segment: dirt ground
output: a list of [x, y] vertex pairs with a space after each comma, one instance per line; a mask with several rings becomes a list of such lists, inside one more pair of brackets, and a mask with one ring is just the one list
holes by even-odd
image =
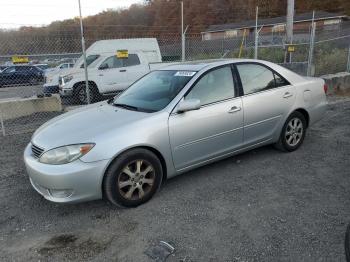
[[30, 118], [24, 118], [14, 123], [20, 132], [0, 138], [0, 261], [153, 261], [143, 252], [161, 240], [171, 243], [175, 248], [175, 253], [166, 261], [344, 261], [344, 236], [347, 225], [350, 221], [350, 98], [330, 98], [329, 108], [324, 119], [309, 129], [304, 143], [300, 149], [292, 153], [282, 153], [269, 146], [258, 149], [203, 167], [167, 181], [161, 191], [148, 203], [133, 209], [117, 209], [102, 200], [74, 205], [55, 204], [45, 200], [31, 188], [23, 163], [22, 156], [24, 148], [31, 138], [31, 131], [53, 115], [46, 114], [35, 122]]

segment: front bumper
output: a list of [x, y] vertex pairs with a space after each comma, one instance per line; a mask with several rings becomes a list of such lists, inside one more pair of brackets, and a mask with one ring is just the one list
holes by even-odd
[[55, 94], [59, 93], [59, 86], [57, 85], [44, 84], [43, 87], [43, 93], [46, 94]]
[[72, 203], [93, 200], [102, 198], [102, 181], [104, 173], [109, 161], [105, 160], [88, 163], [78, 160], [68, 164], [62, 165], [50, 165], [41, 163], [33, 156], [30, 144], [26, 147], [24, 154], [24, 162], [33, 188], [46, 199], [54, 202], [65, 203]]
[[74, 83], [71, 81], [68, 82], [64, 84], [65, 85], [59, 84], [59, 92], [62, 97], [72, 96], [73, 94], [73, 89]]

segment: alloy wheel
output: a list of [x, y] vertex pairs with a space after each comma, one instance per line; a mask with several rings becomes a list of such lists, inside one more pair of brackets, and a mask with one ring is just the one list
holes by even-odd
[[293, 147], [297, 145], [301, 140], [303, 136], [304, 128], [303, 130], [303, 125], [302, 121], [298, 118], [292, 118], [289, 122], [286, 129], [285, 136], [286, 142], [289, 146]]
[[118, 188], [119, 192], [122, 196], [124, 198], [128, 200], [139, 200], [143, 198], [149, 194], [152, 189], [155, 182], [155, 169], [150, 163], [145, 160], [135, 160], [126, 165], [122, 170], [119, 176], [118, 181]]

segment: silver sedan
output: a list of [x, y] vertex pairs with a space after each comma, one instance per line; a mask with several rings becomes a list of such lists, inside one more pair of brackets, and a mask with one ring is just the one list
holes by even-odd
[[307, 128], [323, 117], [327, 103], [325, 94], [327, 89], [322, 79], [303, 77], [273, 63], [256, 60], [221, 60], [188, 63], [172, 65], [160, 70], [151, 72], [136, 82], [120, 96], [110, 100], [90, 105], [62, 115], [53, 119], [42, 126], [35, 132], [24, 153], [24, 159], [32, 186], [47, 199], [56, 202], [77, 202], [104, 198], [116, 205], [132, 207], [146, 202], [154, 195], [165, 180], [195, 168], [263, 145], [274, 144], [277, 148], [288, 152], [296, 150], [303, 142]]

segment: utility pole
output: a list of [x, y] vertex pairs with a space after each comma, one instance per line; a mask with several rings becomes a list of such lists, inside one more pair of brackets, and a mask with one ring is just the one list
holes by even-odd
[[[292, 44], [293, 42], [293, 32], [294, 14], [294, 0], [288, 0], [287, 8], [287, 12], [286, 31], [286, 43], [288, 44]], [[291, 62], [291, 53], [288, 53], [287, 49], [286, 51], [286, 62]]]
[[313, 11], [312, 22], [311, 32], [310, 41], [309, 53], [308, 57], [308, 61], [307, 76], [312, 76], [313, 74], [312, 70], [313, 64], [313, 56], [315, 40], [316, 24], [314, 20], [315, 18], [315, 11]]
[[85, 77], [85, 81], [86, 93], [87, 103], [90, 104], [90, 92], [88, 80], [88, 74], [86, 56], [85, 40], [84, 36], [83, 23], [80, 0], [78, 0], [79, 6], [80, 23], [81, 37], [82, 48], [84, 64]]
[[184, 23], [184, 8], [183, 1], [181, 1], [181, 31], [182, 53], [182, 61], [184, 62], [186, 58], [185, 47], [186, 49], [185, 40]]
[[258, 11], [258, 6], [256, 6], [256, 15], [255, 30], [255, 46], [254, 59], [258, 59], [258, 43], [259, 39], [258, 34], [258, 13], [259, 9]]

